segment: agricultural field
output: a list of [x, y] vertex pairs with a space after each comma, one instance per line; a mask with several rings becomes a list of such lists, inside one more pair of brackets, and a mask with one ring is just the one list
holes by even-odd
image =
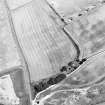
[[0, 3], [0, 105], [104, 105], [105, 103], [105, 11], [105, 0], [1, 0]]

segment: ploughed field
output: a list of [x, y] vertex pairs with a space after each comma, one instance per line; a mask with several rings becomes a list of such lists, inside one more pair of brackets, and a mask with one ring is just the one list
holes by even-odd
[[[98, 5], [95, 1], [95, 7], [89, 10], [88, 12], [81, 15], [77, 17], [73, 17], [73, 19], [71, 22], [67, 23], [67, 21], [63, 20], [66, 24], [63, 28], [68, 37], [69, 38], [73, 39], [74, 43], [79, 47], [80, 53], [78, 57], [72, 61], [69, 62], [60, 69], [60, 73], [58, 73], [47, 78], [41, 80], [37, 82], [33, 82], [32, 85], [33, 95], [33, 103], [36, 105], [36, 104], [43, 105], [97, 105], [104, 104], [105, 102], [105, 49], [105, 21], [105, 15], [104, 11], [105, 9], [105, 5], [101, 3], [100, 1]], [[53, 0], [53, 6], [51, 0], [48, 0], [49, 5], [55, 10], [60, 17], [62, 19], [63, 19], [59, 11], [60, 9], [61, 11], [62, 12], [67, 13], [66, 16], [70, 16], [71, 13], [65, 10], [68, 8], [64, 7], [63, 8], [64, 11], [63, 12], [61, 7], [57, 4], [57, 2]], [[59, 8], [55, 8], [57, 5]], [[79, 14], [81, 11], [77, 13]], [[88, 5], [90, 6], [89, 8], [92, 6]], [[36, 91], [38, 90], [39, 92]]]
[[[21, 71], [8, 75], [7, 74], [7, 79], [11, 79], [11, 85], [12, 89], [10, 94], [14, 94], [13, 99], [10, 99], [11, 102], [19, 104], [22, 103], [22, 104], [26, 103], [28, 105], [27, 101], [30, 95], [32, 99], [33, 105], [85, 105], [99, 105], [105, 103], [105, 14], [104, 9], [105, 11], [105, 3], [101, 0], [78, 0], [80, 1], [72, 0], [31, 0], [27, 0], [26, 4], [24, 0], [18, 3], [14, 0], [13, 4], [12, 6], [12, 1], [7, 0], [6, 8], [4, 0], [0, 2], [2, 9], [4, 8], [4, 12], [0, 11], [0, 28], [1, 26], [0, 33], [1, 33], [0, 38], [1, 42], [0, 47], [0, 70], [9, 69], [12, 67], [14, 67], [22, 65], [22, 55], [27, 64], [29, 71], [30, 79], [30, 83], [26, 81], [27, 84], [29, 85], [31, 93], [26, 92], [24, 82], [25, 79]], [[11, 97], [2, 90], [4, 99], [6, 94], [9, 97]], [[5, 12], [7, 8], [8, 7], [8, 12]], [[7, 83], [4, 87], [9, 84]], [[22, 70], [25, 72], [27, 70]], [[28, 78], [28, 76], [25, 77]]]

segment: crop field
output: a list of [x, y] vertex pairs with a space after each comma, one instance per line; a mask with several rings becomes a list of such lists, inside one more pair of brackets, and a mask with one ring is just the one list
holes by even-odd
[[0, 105], [104, 105], [105, 103], [105, 11], [105, 0], [1, 0], [0, 3]]

